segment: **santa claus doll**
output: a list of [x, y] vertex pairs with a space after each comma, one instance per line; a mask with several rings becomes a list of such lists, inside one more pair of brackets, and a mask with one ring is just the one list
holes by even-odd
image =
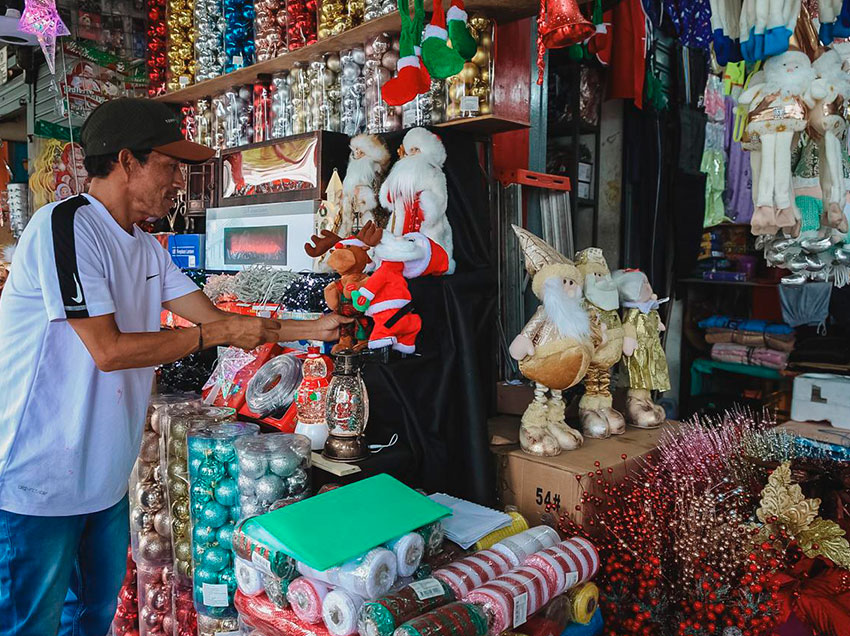
[[384, 142], [375, 135], [360, 134], [352, 138], [350, 144], [350, 155], [345, 178], [342, 184], [342, 206], [339, 227], [332, 231], [341, 236], [349, 236], [355, 234], [370, 221], [376, 222], [382, 228], [386, 219], [377, 219], [375, 214], [379, 212], [377, 196], [381, 180], [386, 173], [390, 160], [390, 154]]
[[443, 272], [429, 266], [428, 272], [435, 274], [452, 274], [454, 270], [452, 229], [446, 214], [447, 204], [447, 188], [445, 175], [442, 168], [446, 159], [446, 151], [439, 137], [424, 128], [413, 128], [405, 136], [399, 151], [400, 159], [394, 164], [380, 190], [380, 204], [390, 211], [386, 234], [401, 236], [411, 233], [422, 233], [432, 244], [434, 253], [447, 258]]

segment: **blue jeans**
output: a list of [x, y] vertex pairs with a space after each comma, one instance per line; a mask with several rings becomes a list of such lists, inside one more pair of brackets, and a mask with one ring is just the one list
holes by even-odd
[[21, 515], [0, 510], [0, 636], [53, 636], [59, 633], [63, 636], [103, 636], [108, 633], [117, 606], [117, 597], [126, 569], [126, 558], [129, 535], [128, 500], [126, 495], [122, 501], [108, 509], [87, 515], [51, 517]]

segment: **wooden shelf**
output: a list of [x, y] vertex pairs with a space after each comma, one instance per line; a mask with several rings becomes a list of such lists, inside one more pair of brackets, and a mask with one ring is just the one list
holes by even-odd
[[[183, 103], [220, 94], [237, 85], [254, 83], [258, 75], [274, 73], [291, 69], [297, 63], [317, 60], [325, 53], [335, 52], [363, 44], [369, 38], [384, 32], [400, 32], [401, 24], [399, 14], [395, 12], [364, 23], [337, 35], [320, 40], [315, 43], [212, 79], [202, 81], [180, 90], [164, 94], [154, 99], [170, 103]], [[500, 22], [505, 22], [535, 15], [539, 8], [538, 0], [474, 0], [466, 4], [466, 9], [470, 15], [478, 11]], [[426, 0], [426, 10], [430, 10], [431, 2]]]
[[521, 129], [530, 127], [530, 123], [512, 119], [502, 118], [495, 115], [481, 115], [481, 116], [457, 119], [437, 124], [436, 127], [445, 128], [459, 128], [471, 133], [486, 136], [502, 132]]

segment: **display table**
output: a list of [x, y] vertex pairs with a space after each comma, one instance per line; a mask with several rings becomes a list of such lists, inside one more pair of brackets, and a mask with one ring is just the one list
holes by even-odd
[[518, 447], [519, 417], [499, 416], [490, 420], [491, 440], [491, 451], [496, 456], [500, 499], [500, 504], [516, 506], [532, 526], [538, 524], [548, 505], [555, 506], [560, 513], [568, 513], [576, 523], [583, 524], [588, 512], [581, 503], [582, 492], [600, 492], [602, 487], [598, 485], [596, 471], [601, 469], [604, 479], [620, 480], [638, 459], [654, 451], [664, 431], [679, 424], [672, 421], [657, 429], [647, 430], [628, 427], [625, 433], [605, 440], [587, 439], [580, 449], [562, 453], [555, 457], [540, 457], [527, 454]]

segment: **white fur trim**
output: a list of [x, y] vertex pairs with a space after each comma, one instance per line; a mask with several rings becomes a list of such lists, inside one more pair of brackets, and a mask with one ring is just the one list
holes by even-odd
[[360, 294], [367, 298], [370, 301], [374, 299], [375, 295], [375, 294], [366, 288], [361, 287], [359, 290]]
[[446, 13], [446, 17], [447, 21], [456, 20], [460, 20], [466, 22], [468, 19], [468, 15], [466, 11], [459, 8], [455, 6], [451, 6]]
[[394, 299], [392, 300], [380, 301], [380, 302], [370, 305], [364, 315], [372, 316], [378, 313], [389, 310], [402, 308], [411, 302], [407, 299]]
[[446, 41], [448, 38], [448, 34], [447, 29], [432, 24], [428, 24], [425, 28], [423, 32], [423, 41], [429, 38], [434, 37]]
[[410, 354], [414, 353], [416, 349], [415, 345], [407, 345], [397, 342], [393, 344], [392, 348], [397, 351], [402, 352], [400, 353]]
[[411, 261], [406, 262], [404, 266], [404, 270], [403, 274], [405, 278], [415, 278], [420, 276], [427, 268], [431, 260], [432, 252], [431, 242], [426, 238], [424, 241], [418, 242], [425, 252], [421, 258]]
[[421, 46], [414, 46], [414, 54], [417, 56], [421, 56]]
[[337, 243], [338, 246], [355, 246], [363, 248], [369, 248], [364, 242], [359, 239], [355, 237], [343, 239]]
[[407, 67], [414, 67], [419, 68], [420, 66], [418, 57], [416, 55], [412, 56], [407, 56], [399, 59], [397, 63], [397, 70]]
[[396, 338], [392, 337], [388, 337], [375, 340], [370, 340], [368, 344], [368, 349], [377, 349], [392, 345], [396, 343]]

